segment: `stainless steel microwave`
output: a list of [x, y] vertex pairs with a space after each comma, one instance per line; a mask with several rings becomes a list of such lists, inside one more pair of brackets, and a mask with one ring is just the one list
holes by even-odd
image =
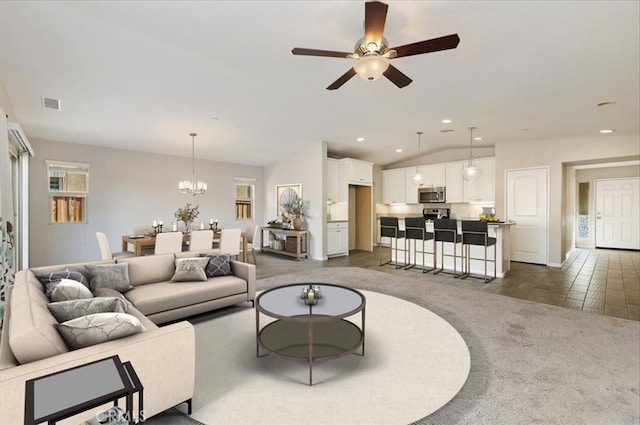
[[430, 187], [426, 188], [418, 188], [418, 199], [420, 203], [442, 203], [446, 202], [446, 191], [445, 187]]

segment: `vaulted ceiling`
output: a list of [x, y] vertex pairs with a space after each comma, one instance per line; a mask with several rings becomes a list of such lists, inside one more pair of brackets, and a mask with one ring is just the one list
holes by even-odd
[[[421, 140], [422, 153], [469, 148], [469, 125], [478, 127], [474, 134], [483, 138], [473, 146], [488, 146], [509, 141], [598, 137], [601, 129], [614, 129], [616, 134], [638, 136], [640, 124], [640, 62], [639, 1], [390, 1], [384, 35], [394, 46], [457, 33], [461, 40], [457, 49], [395, 59], [391, 62], [414, 81], [401, 90], [384, 78], [370, 83], [355, 77], [335, 92], [325, 88], [352, 66], [352, 59], [292, 56], [293, 46], [350, 52], [363, 33], [364, 1], [0, 1], [0, 73], [18, 121], [30, 138], [188, 156], [191, 152], [190, 132], [196, 132], [196, 156], [228, 162], [267, 166], [284, 152], [306, 143], [326, 141], [331, 154], [369, 160], [383, 165], [405, 160], [417, 153], [417, 131], [424, 131]], [[42, 96], [61, 99], [61, 112], [44, 108]], [[616, 102], [609, 106], [596, 106], [602, 102]]]

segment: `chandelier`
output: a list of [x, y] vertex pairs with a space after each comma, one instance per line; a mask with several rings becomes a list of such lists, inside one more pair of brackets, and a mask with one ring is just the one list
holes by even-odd
[[192, 180], [187, 180], [179, 181], [178, 186], [181, 193], [189, 194], [194, 196], [200, 194], [204, 194], [207, 189], [207, 183], [205, 182], [195, 180], [195, 139], [196, 133], [188, 133], [192, 138]]
[[418, 131], [417, 133], [418, 137], [418, 158], [416, 166], [416, 174], [414, 174], [411, 178], [412, 182], [417, 186], [422, 187], [424, 184], [424, 177], [420, 170], [419, 165], [420, 157], [419, 159], [420, 153], [420, 142], [422, 131]]
[[464, 180], [469, 182], [473, 181], [478, 177], [479, 173], [479, 169], [474, 165], [473, 158], [472, 148], [473, 134], [473, 130], [477, 128], [472, 126], [473, 127], [469, 127], [470, 133], [470, 156], [468, 162], [466, 166], [463, 170], [463, 176]]

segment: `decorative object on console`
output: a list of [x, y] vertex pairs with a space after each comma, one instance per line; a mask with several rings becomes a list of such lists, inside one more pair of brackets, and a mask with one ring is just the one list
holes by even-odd
[[195, 180], [195, 146], [194, 148], [195, 137], [197, 134], [192, 132], [188, 134], [192, 137], [192, 180], [186, 180], [180, 181], [178, 185], [179, 189], [182, 193], [189, 194], [194, 196], [200, 194], [204, 194], [207, 189], [207, 183], [205, 182]]
[[412, 181], [416, 186], [421, 187], [424, 185], [424, 177], [419, 168], [419, 159], [421, 148], [421, 135], [423, 134], [422, 130], [417, 132], [418, 136], [418, 153], [416, 167], [416, 174], [414, 174], [411, 178]]
[[[182, 220], [185, 224], [185, 232], [189, 233], [191, 229], [191, 224], [199, 215], [199, 209], [198, 211], [199, 206], [192, 207], [190, 203], [187, 203], [184, 208], [180, 208], [174, 213], [174, 217], [178, 220]], [[174, 226], [174, 231], [176, 231], [178, 227]]]
[[304, 217], [308, 208], [309, 201], [304, 201], [301, 197], [293, 196], [292, 198], [288, 199], [284, 202], [281, 205], [284, 211], [289, 217], [293, 217], [292, 222], [294, 230], [301, 230], [302, 226], [302, 217]]
[[474, 165], [473, 158], [472, 148], [473, 134], [473, 130], [477, 128], [472, 126], [469, 127], [470, 133], [470, 156], [468, 162], [466, 166], [463, 170], [463, 176], [464, 180], [469, 182], [474, 181], [478, 177], [479, 173], [478, 168]]

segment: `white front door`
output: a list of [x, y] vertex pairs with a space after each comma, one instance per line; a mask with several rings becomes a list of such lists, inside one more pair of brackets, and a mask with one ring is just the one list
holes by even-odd
[[506, 191], [505, 195], [506, 207], [506, 220], [516, 222], [511, 228], [511, 260], [516, 261], [546, 265], [548, 261], [548, 168], [532, 168], [530, 169], [506, 170]]
[[627, 178], [623, 179], [617, 179], [595, 180], [596, 214], [596, 247], [603, 248], [640, 249], [640, 178]]

